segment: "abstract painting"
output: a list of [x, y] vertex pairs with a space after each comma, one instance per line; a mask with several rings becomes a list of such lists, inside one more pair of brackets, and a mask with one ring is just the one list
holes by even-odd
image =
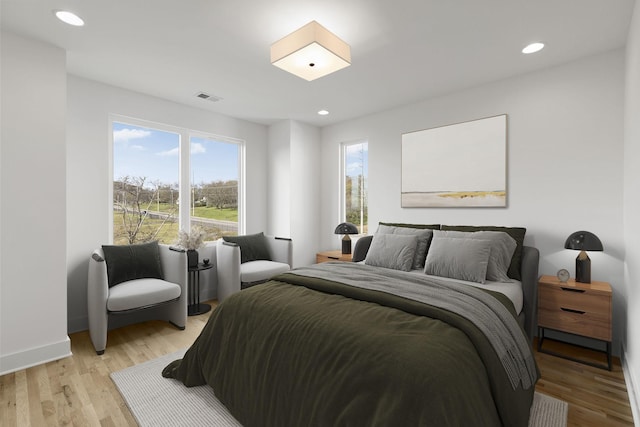
[[507, 201], [506, 195], [507, 157], [506, 152], [507, 114], [402, 134], [402, 160], [401, 207], [506, 207]]

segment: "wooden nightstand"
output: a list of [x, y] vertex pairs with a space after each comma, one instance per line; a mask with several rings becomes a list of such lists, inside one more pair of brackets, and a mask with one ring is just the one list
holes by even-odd
[[[538, 283], [538, 328], [539, 334], [538, 351], [551, 354], [598, 367], [611, 369], [612, 313], [612, 290], [609, 283], [593, 281], [589, 284], [576, 282], [574, 278], [562, 284], [555, 276], [542, 276]], [[550, 329], [586, 337], [606, 342], [607, 366], [585, 361], [542, 349], [545, 329]]]
[[318, 252], [316, 255], [316, 263], [320, 263], [332, 261], [339, 261], [352, 262], [352, 254], [342, 254], [342, 250], [334, 250], [332, 251], [328, 251]]

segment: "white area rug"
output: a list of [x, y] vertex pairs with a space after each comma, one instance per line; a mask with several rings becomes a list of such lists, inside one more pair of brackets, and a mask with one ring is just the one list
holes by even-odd
[[[173, 360], [181, 358], [186, 350], [182, 350], [111, 374], [113, 380], [136, 420], [141, 427], [180, 426], [197, 426], [242, 427], [216, 398], [209, 386], [187, 388], [175, 380], [163, 378], [161, 374], [163, 368]], [[529, 427], [566, 427], [568, 403], [536, 392], [535, 394]]]
[[529, 423], [529, 427], [566, 427], [567, 423], [568, 407], [568, 403], [563, 401], [541, 393], [535, 392], [531, 412]]

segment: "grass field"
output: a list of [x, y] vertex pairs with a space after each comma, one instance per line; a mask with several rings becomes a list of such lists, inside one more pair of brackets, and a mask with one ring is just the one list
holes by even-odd
[[238, 222], [238, 213], [237, 209], [229, 209], [227, 208], [219, 209], [211, 207], [194, 207], [195, 212], [192, 212], [192, 217], [204, 218], [220, 220], [231, 221]]
[[[150, 218], [145, 219], [138, 234], [137, 242], [145, 241], [145, 236], [152, 236], [155, 231], [160, 228], [154, 239], [165, 244], [173, 244], [176, 240], [178, 235], [179, 227], [176, 216], [176, 222], [168, 221], [163, 224], [163, 220]], [[237, 222], [238, 218], [237, 209], [218, 209], [210, 207], [195, 207], [195, 211], [191, 217], [203, 218], [227, 221]], [[129, 242], [124, 229], [121, 212], [114, 210], [114, 237], [114, 244], [128, 244]], [[204, 227], [207, 234], [206, 240], [215, 240], [222, 236], [222, 232], [216, 226]], [[176, 208], [176, 206], [161, 203], [151, 205], [150, 210], [155, 210], [159, 208], [159, 212], [170, 212]]]
[[[200, 207], [191, 208], [192, 212], [191, 215], [194, 217], [230, 221], [238, 221], [238, 213], [237, 208], [228, 208], [218, 209], [214, 207], [207, 207], [204, 206]], [[178, 206], [165, 203], [160, 203], [158, 204], [154, 203], [149, 206], [150, 210], [164, 212], [173, 212], [177, 213]]]

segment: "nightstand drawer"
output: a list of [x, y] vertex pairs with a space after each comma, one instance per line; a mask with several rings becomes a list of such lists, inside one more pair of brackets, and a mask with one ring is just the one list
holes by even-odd
[[344, 254], [339, 250], [335, 250], [333, 251], [328, 251], [318, 252], [316, 255], [316, 263], [321, 263], [326, 262], [337, 261], [350, 262], [352, 259], [352, 254]]
[[589, 290], [585, 290], [568, 287], [559, 287], [540, 284], [539, 289], [539, 306], [551, 309], [558, 309], [562, 307], [608, 316], [611, 311], [611, 300], [610, 295], [598, 293]]
[[559, 330], [611, 342], [611, 295], [576, 288], [539, 284], [538, 321], [539, 326]]
[[611, 341], [611, 328], [607, 317], [590, 313], [573, 312], [560, 309], [550, 310], [540, 307], [538, 315], [538, 322], [539, 326], [580, 335], [589, 337], [605, 341]]

